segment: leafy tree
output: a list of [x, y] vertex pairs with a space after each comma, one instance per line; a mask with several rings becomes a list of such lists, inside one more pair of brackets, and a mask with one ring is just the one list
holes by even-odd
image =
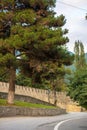
[[87, 67], [84, 68], [76, 72], [71, 82], [69, 90], [69, 94], [74, 101], [76, 101], [82, 106], [86, 108], [87, 108]]
[[62, 66], [60, 65], [65, 64], [67, 65], [72, 63], [72, 61], [71, 57], [67, 51], [68, 50], [64, 51], [65, 50], [58, 47], [64, 45], [69, 41], [68, 38], [64, 36], [66, 35], [68, 31], [67, 29], [63, 30], [62, 27], [66, 22], [65, 16], [61, 15], [56, 17], [54, 12], [53, 9], [55, 6], [56, 0], [11, 0], [5, 1], [7, 0], [1, 0], [0, 3], [0, 68], [2, 67], [8, 71], [9, 81], [9, 89], [7, 102], [10, 104], [14, 104], [15, 83], [16, 77], [16, 70], [19, 69], [19, 71], [32, 78], [35, 83], [35, 81], [36, 75], [41, 73], [41, 68], [43, 68], [43, 64], [45, 64], [48, 60], [48, 64], [50, 64], [50, 61], [58, 66]]
[[71, 77], [71, 81], [69, 87], [69, 94], [73, 100], [77, 101], [80, 105], [86, 108], [87, 108], [87, 66], [85, 57], [84, 48], [83, 44], [82, 43], [78, 41], [78, 42], [75, 43], [75, 55], [76, 69], [75, 74], [74, 72], [72, 79]]

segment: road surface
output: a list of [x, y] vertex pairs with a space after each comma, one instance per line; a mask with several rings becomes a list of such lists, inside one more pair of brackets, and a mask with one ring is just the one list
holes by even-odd
[[[87, 122], [87, 113], [68, 113], [68, 114], [56, 116], [46, 117], [14, 117], [4, 118], [0, 118], [0, 130], [73, 130], [69, 128], [71, 128], [71, 124], [72, 124], [76, 123], [76, 127], [77, 125], [77, 124], [81, 127], [78, 129], [76, 129], [75, 124], [73, 128], [75, 130], [87, 130], [87, 123], [83, 123], [86, 122]], [[80, 126], [79, 124], [80, 121]], [[65, 127], [66, 124], [66, 129]], [[60, 122], [60, 126], [59, 124]], [[62, 121], [64, 122], [61, 122]]]
[[77, 119], [79, 118], [75, 119], [67, 120], [61, 122], [57, 125], [57, 127], [58, 125], [57, 130], [87, 130], [87, 118], [83, 117], [85, 118], [83, 118]]

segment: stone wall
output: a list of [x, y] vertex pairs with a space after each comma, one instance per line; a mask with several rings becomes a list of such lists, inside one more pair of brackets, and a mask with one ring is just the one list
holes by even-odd
[[[39, 99], [37, 99], [33, 97], [28, 96], [20, 95], [15, 94], [15, 100], [20, 101], [32, 103], [41, 104], [46, 105], [50, 105], [53, 106], [51, 105], [55, 106], [54, 105], [48, 102], [43, 101]], [[0, 98], [3, 99], [7, 99], [7, 93], [0, 92]]]
[[0, 106], [0, 117], [4, 117], [8, 116], [6, 117], [17, 116], [55, 116], [60, 114], [64, 114], [67, 112], [63, 109], [45, 109], [37, 108], [39, 109], [35, 108], [30, 108], [16, 107], [9, 107], [5, 106], [4, 108], [4, 106]]
[[[27, 96], [41, 100], [49, 103], [54, 104], [55, 98], [54, 92], [52, 91], [40, 89], [33, 88], [29, 87], [25, 87], [16, 85], [15, 87], [16, 87], [15, 91], [16, 89], [15, 94], [18, 95]], [[81, 111], [81, 107], [77, 106], [79, 104], [74, 103], [70, 98], [69, 96], [66, 96], [66, 92], [56, 92], [56, 99], [57, 103], [56, 101], [57, 106], [58, 106], [69, 111], [78, 111], [76, 110]], [[8, 93], [9, 84], [8, 83], [0, 82], [0, 92]]]

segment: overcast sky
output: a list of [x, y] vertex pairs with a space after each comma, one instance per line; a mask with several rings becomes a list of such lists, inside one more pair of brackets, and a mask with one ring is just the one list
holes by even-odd
[[69, 31], [68, 36], [70, 41], [69, 42], [68, 44], [67, 42], [68, 49], [73, 52], [74, 46], [75, 41], [80, 40], [84, 45], [85, 52], [87, 52], [87, 20], [85, 20], [85, 16], [87, 12], [87, 0], [74, 0], [76, 1], [72, 0], [57, 0], [57, 2], [55, 10], [57, 13], [57, 15], [63, 14], [65, 17], [67, 21], [65, 26], [63, 27], [69, 29]]

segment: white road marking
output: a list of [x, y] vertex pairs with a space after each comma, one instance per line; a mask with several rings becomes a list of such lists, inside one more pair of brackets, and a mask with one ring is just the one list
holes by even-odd
[[59, 122], [54, 128], [54, 130], [58, 130], [61, 124], [62, 124], [69, 121], [73, 120], [77, 120], [79, 118], [74, 118], [76, 119], [69, 119]]

